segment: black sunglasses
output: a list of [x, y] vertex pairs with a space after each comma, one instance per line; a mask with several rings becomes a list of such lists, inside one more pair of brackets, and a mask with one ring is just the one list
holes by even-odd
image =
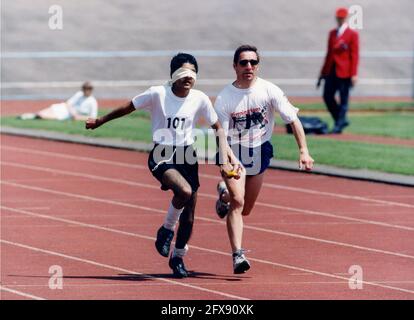
[[239, 63], [241, 66], [247, 66], [248, 62], [249, 63], [253, 66], [255, 66], [259, 64], [259, 61], [257, 60], [253, 60], [255, 59], [250, 60], [244, 59], [245, 60], [240, 60]]

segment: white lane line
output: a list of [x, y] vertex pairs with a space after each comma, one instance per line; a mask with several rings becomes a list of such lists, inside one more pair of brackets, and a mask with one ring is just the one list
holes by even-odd
[[[414, 231], [413, 227], [392, 224], [371, 220], [349, 217], [325, 212], [309, 210], [271, 204], [258, 201], [255, 205], [260, 205], [269, 208], [287, 210], [304, 214], [321, 216], [350, 221], [387, 227], [400, 229], [403, 230]], [[86, 177], [92, 179], [112, 182], [147, 188], [158, 188], [154, 186], [131, 181], [124, 180], [84, 174], [61, 170], [40, 167], [13, 163], [2, 160], [1, 165], [10, 166], [46, 172], [56, 173], [80, 177]], [[216, 199], [216, 195], [201, 193], [198, 194], [201, 196]], [[7, 181], [3, 181], [2, 183], [10, 184], [15, 182]], [[24, 185], [20, 185], [27, 188], [30, 186]], [[110, 201], [109, 199], [104, 201]]]
[[[346, 247], [378, 253], [396, 256], [404, 258], [414, 259], [414, 256], [409, 255], [401, 253], [366, 247], [347, 243], [330, 240], [322, 239], [314, 237], [304, 236], [305, 235], [291, 233], [274, 230], [251, 226], [246, 224], [245, 227], [247, 229], [269, 233], [290, 237], [319, 242], [333, 245]], [[155, 209], [127, 203], [86, 196], [76, 194], [57, 191], [48, 189], [17, 184], [3, 181], [1, 183], [23, 188], [44, 192], [63, 195], [71, 197], [81, 198], [87, 200], [109, 203], [109, 204], [121, 206], [125, 206], [157, 213], [165, 214], [165, 210]], [[205, 221], [217, 224], [225, 224], [225, 222], [214, 219], [199, 216], [195, 218], [198, 220]]]
[[160, 210], [138, 205], [122, 202], [94, 197], [71, 193], [54, 190], [39, 187], [29, 186], [21, 184], [2, 180], [0, 182], [1, 184], [13, 186], [31, 190], [39, 191], [59, 195], [75, 198], [82, 199], [82, 200], [99, 202], [107, 204], [116, 205], [131, 208], [154, 212], [165, 213], [165, 210]]
[[[169, 286], [169, 284], [161, 283], [106, 283], [96, 284], [88, 283], [84, 284], [82, 283], [78, 283], [70, 284], [66, 283], [64, 287], [80, 287], [78, 288], [87, 287], [91, 288], [96, 287], [158, 287]], [[243, 286], [255, 286], [260, 285], [267, 286], [284, 284], [293, 285], [302, 284], [300, 285], [331, 284], [344, 284], [344, 281], [260, 281], [254, 282], [247, 282], [243, 283]], [[371, 281], [380, 284], [414, 284], [414, 281], [400, 281]], [[48, 285], [32, 284], [28, 285], [7, 285], [14, 288], [25, 287], [29, 288], [30, 287], [48, 288]], [[215, 285], [219, 285], [222, 287], [230, 287], [235, 285], [232, 283], [227, 283], [210, 281], [207, 283], [211, 286]], [[206, 283], [200, 282], [192, 282], [193, 285], [202, 285]]]
[[50, 210], [50, 207], [21, 207], [17, 209], [28, 210]]
[[[380, 200], [363, 197], [357, 196], [344, 195], [340, 194], [313, 190], [295, 187], [292, 187], [268, 183], [264, 183], [263, 185], [270, 188], [277, 189], [299, 192], [326, 196], [340, 198], [345, 199], [349, 199], [362, 201], [371, 202], [379, 204], [393, 205], [398, 206], [410, 208], [414, 208], [414, 205], [403, 203], [384, 200]], [[414, 198], [412, 195], [411, 198]]]
[[[76, 156], [45, 151], [27, 149], [2, 145], [1, 148], [18, 152], [26, 153], [30, 153], [61, 158], [71, 159], [76, 160], [94, 163], [99, 163], [103, 164], [136, 169], [142, 169], [147, 170], [147, 167], [142, 165], [138, 165], [115, 161], [105, 160], [97, 158]], [[399, 202], [380, 200], [363, 197], [359, 196], [339, 194], [332, 193], [314, 190], [303, 189], [303, 188], [290, 187], [276, 184], [264, 183], [264, 187], [277, 188], [283, 189], [291, 191], [302, 192], [312, 194], [321, 195], [346, 199], [362, 201], [383, 204], [405, 207], [414, 208], [414, 205]], [[210, 179], [218, 180], [217, 176], [206, 174], [201, 174], [200, 172], [200, 177], [204, 177]]]
[[2, 165], [38, 171], [48, 172], [49, 173], [67, 175], [81, 178], [85, 178], [94, 180], [98, 180], [117, 183], [120, 183], [132, 186], [136, 186], [153, 189], [159, 190], [159, 187], [152, 185], [132, 181], [106, 177], [102, 176], [93, 175], [85, 173], [78, 172], [72, 171], [68, 171], [56, 169], [52, 169], [43, 167], [14, 163], [6, 161], [1, 161], [0, 164]]
[[0, 290], [3, 291], [11, 293], [28, 298], [35, 300], [47, 300], [44, 298], [40, 297], [26, 293], [25, 293], [21, 291], [15, 290], [2, 285], [0, 285]]
[[256, 202], [256, 204], [260, 205], [265, 207], [278, 209], [292, 211], [309, 215], [323, 216], [333, 218], [346, 220], [351, 221], [379, 226], [399, 229], [401, 230], [414, 231], [413, 227], [404, 226], [371, 220], [355, 218], [345, 216], [337, 215], [325, 212], [319, 211], [315, 211], [303, 209], [289, 207], [260, 202]]
[[[144, 57], [148, 58], [157, 57], [171, 57], [181, 51], [187, 52], [199, 57], [233, 57], [234, 51], [228, 50], [201, 50], [185, 49], [184, 48], [173, 50], [118, 50], [110, 51], [106, 50], [92, 51], [34, 51], [18, 52], [8, 51], [2, 53], [2, 59], [39, 59], [62, 58], [81, 58], [85, 59], [96, 58], [138, 57]], [[309, 58], [320, 58], [325, 57], [326, 51], [294, 50], [265, 50], [260, 53], [262, 57]], [[370, 58], [412, 58], [414, 54], [409, 50], [374, 50], [370, 51], [363, 51], [360, 53], [361, 57]]]
[[[2, 82], [2, 89], [23, 89], [46, 88], [78, 88], [82, 85], [83, 81], [51, 81], [47, 82]], [[135, 87], [142, 87], [162, 85], [166, 83], [166, 79], [157, 79], [151, 80], [112, 80], [108, 81], [104, 80], [91, 80], [96, 87], [103, 88], [110, 87], [108, 88]], [[381, 78], [373, 78], [365, 79], [363, 78], [358, 81], [359, 85], [377, 86], [380, 85], [411, 85], [411, 78], [391, 78], [387, 79]], [[301, 85], [305, 86], [314, 85], [316, 79], [310, 78], [276, 78], [274, 79], [267, 79], [268, 81], [282, 85]], [[234, 79], [197, 79], [197, 85], [212, 86], [222, 86], [232, 82]]]
[[[156, 239], [154, 238], [143, 235], [99, 226], [91, 224], [83, 223], [66, 219], [58, 218], [45, 215], [39, 215], [27, 212], [22, 212], [22, 210], [18, 210], [11, 208], [5, 208], [5, 209], [30, 215], [63, 222], [82, 226], [111, 232], [144, 239], [153, 241]], [[304, 268], [294, 266], [251, 257], [249, 257], [250, 260], [261, 263], [280, 267], [303, 272], [307, 274], [313, 274], [332, 278], [344, 280], [348, 282], [350, 278], [332, 274], [326, 273]], [[373, 282], [363, 281], [364, 284], [375, 286], [383, 288], [405, 292], [412, 293], [414, 294], [414, 291], [409, 290], [401, 288], [388, 286], [379, 284]], [[189, 247], [196, 249], [225, 256], [229, 256], [229, 254], [225, 252], [220, 251], [192, 245]], [[162, 280], [167, 280], [165, 279], [159, 279]]]
[[[291, 233], [249, 226], [245, 226], [246, 230], [247, 229], [264, 232], [274, 234], [290, 237], [324, 243], [332, 245], [347, 247], [371, 252], [395, 256], [402, 258], [414, 259], [414, 256], [395, 252], [372, 248], [346, 243], [328, 240]], [[117, 233], [129, 236], [138, 236], [137, 234], [120, 230], [107, 227], [103, 227], [92, 224], [89, 224], [63, 218], [53, 217], [53, 216], [36, 213], [31, 211], [13, 208], [6, 206], [1, 205], [0, 208], [6, 210], [26, 215], [68, 223], [70, 223], [93, 228]], [[196, 220], [208, 221], [213, 223], [225, 225], [225, 222], [203, 217], [196, 217]], [[139, 237], [147, 240], [156, 240], [152, 237], [144, 236], [140, 235]], [[156, 211], [155, 209], [152, 210]]]
[[133, 275], [138, 275], [147, 277], [152, 279], [162, 281], [174, 285], [181, 286], [189, 288], [214, 294], [228, 298], [240, 300], [250, 300], [243, 297], [225, 293], [223, 292], [205, 288], [177, 281], [164, 278], [159, 278], [143, 273], [119, 267], [97, 262], [92, 260], [85, 259], [74, 256], [72, 256], [61, 253], [43, 249], [23, 244], [10, 241], [4, 239], [0, 239], [0, 242], [7, 244], [50, 255], [56, 256], [67, 259], [84, 263], [108, 269], [126, 273]]
[[92, 157], [87, 157], [76, 155], [72, 155], [61, 153], [47, 151], [35, 150], [8, 146], [2, 145], [0, 146], [2, 149], [9, 150], [24, 153], [41, 155], [53, 157], [58, 158], [69, 159], [73, 160], [89, 162], [93, 163], [97, 163], [116, 166], [129, 168], [134, 169], [147, 169], [148, 167], [143, 165], [133, 164], [118, 161], [114, 161], [108, 160]]
[[[269, 233], [289, 237], [318, 242], [333, 245], [345, 247], [367, 251], [372, 252], [389, 255], [395, 256], [403, 258], [414, 259], [414, 256], [396, 252], [378, 249], [347, 243], [330, 240], [307, 236], [299, 234], [280, 231], [267, 229], [265, 228], [256, 227], [248, 225], [243, 226], [247, 229]], [[217, 223], [220, 223], [224, 225], [226, 224], [225, 222], [203, 217], [199, 217], [195, 219]]]

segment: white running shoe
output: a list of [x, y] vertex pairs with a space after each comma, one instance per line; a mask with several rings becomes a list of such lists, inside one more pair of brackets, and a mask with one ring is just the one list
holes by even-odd
[[244, 254], [245, 250], [241, 249], [233, 253], [233, 262], [234, 274], [240, 274], [244, 273], [250, 269], [250, 264]]

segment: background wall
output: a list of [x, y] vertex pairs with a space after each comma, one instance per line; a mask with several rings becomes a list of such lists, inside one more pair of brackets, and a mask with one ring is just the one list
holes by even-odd
[[[412, 92], [414, 23], [412, 17], [414, 10], [414, 0], [392, 0], [376, 1], [372, 0], [346, 1], [264, 0], [260, 1], [220, 0], [167, 1], [131, 0], [110, 1], [96, 0], [81, 1], [43, 0], [32, 1], [22, 0], [2, 1], [2, 57], [1, 74], [3, 99], [28, 98], [65, 98], [77, 88], [83, 80], [93, 80], [97, 86], [96, 95], [100, 98], [129, 98], [152, 84], [163, 83], [169, 75], [169, 62], [172, 55], [179, 51], [193, 52], [199, 60], [200, 68], [198, 87], [211, 95], [217, 94], [221, 87], [233, 78], [232, 53], [237, 46], [243, 43], [255, 44], [262, 51], [261, 77], [274, 80], [288, 95], [303, 96], [319, 96], [321, 91], [315, 89], [315, 83], [324, 57], [328, 31], [335, 26], [334, 13], [337, 6], [361, 5], [363, 12], [363, 29], [359, 30], [362, 53], [359, 72], [360, 80], [352, 95], [358, 96], [410, 96]], [[63, 30], [50, 30], [48, 23], [50, 18], [49, 7], [56, 4], [63, 8]]]

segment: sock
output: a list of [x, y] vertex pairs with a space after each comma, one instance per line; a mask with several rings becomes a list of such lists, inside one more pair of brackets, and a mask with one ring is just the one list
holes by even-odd
[[175, 208], [171, 203], [168, 210], [163, 226], [167, 229], [174, 231], [177, 223], [184, 208], [178, 209]]
[[187, 253], [189, 248], [188, 247], [186, 244], [185, 247], [183, 249], [179, 249], [175, 247], [172, 254], [172, 257], [178, 257], [183, 258], [186, 254]]
[[233, 257], [240, 256], [243, 254], [244, 254], [244, 249], [239, 249], [235, 251], [232, 253], [232, 255]]

